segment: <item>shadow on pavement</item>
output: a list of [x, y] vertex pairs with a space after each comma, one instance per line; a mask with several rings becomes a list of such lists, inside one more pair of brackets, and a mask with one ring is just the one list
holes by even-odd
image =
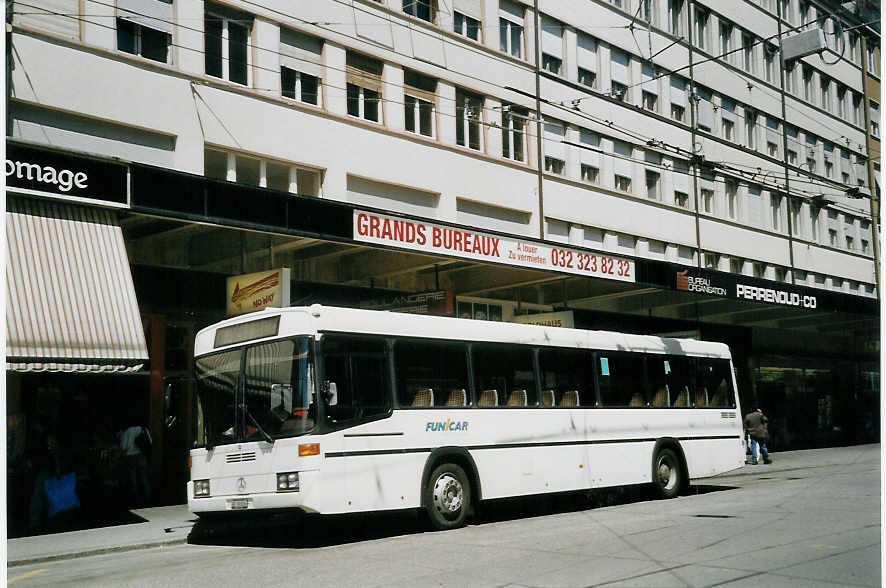
[[[187, 541], [192, 544], [270, 548], [315, 548], [422, 533], [429, 530], [421, 514], [411, 510], [341, 515], [290, 514], [259, 518], [227, 519], [215, 520], [202, 518], [193, 526]], [[635, 503], [656, 499], [655, 491], [647, 485], [589, 491], [504, 499], [484, 503], [471, 521], [470, 525], [479, 525]], [[700, 485], [690, 487], [684, 494], [688, 496], [735, 489], [733, 486]]]

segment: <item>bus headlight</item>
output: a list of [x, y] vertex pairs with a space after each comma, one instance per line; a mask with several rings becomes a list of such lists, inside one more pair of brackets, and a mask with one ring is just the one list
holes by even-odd
[[198, 497], [210, 497], [210, 484], [208, 479], [203, 480], [196, 480], [193, 482], [194, 494], [195, 498]]
[[291, 492], [299, 490], [299, 477], [298, 472], [291, 472], [287, 473], [277, 473], [277, 492]]

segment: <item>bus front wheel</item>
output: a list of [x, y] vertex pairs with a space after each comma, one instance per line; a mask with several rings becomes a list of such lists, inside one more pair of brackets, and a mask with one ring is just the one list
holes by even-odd
[[445, 530], [457, 528], [463, 526], [470, 508], [471, 500], [471, 487], [465, 472], [460, 466], [445, 462], [434, 469], [425, 488], [424, 504], [427, 515], [433, 528], [437, 530]]
[[665, 499], [674, 498], [679, 494], [681, 487], [682, 475], [680, 461], [673, 449], [663, 448], [656, 455], [653, 461], [653, 483], [660, 497]]

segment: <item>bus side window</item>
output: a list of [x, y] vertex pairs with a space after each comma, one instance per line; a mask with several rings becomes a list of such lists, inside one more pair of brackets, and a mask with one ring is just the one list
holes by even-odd
[[638, 393], [642, 394], [644, 390], [644, 358], [643, 354], [599, 352], [596, 363], [600, 396], [600, 405], [604, 407], [627, 407], [631, 405], [632, 398]]
[[466, 345], [461, 343], [399, 339], [394, 343], [394, 354], [398, 400], [398, 405], [402, 407], [445, 406], [453, 390], [468, 390], [468, 382]]
[[717, 359], [699, 358], [698, 363], [698, 387], [706, 390], [708, 399], [708, 406], [716, 408], [731, 408], [735, 406], [735, 402], [729, 360]]
[[527, 405], [535, 406], [537, 402], [533, 358], [533, 352], [531, 348], [515, 345], [475, 344], [472, 348], [475, 392], [477, 396], [474, 401], [476, 405], [491, 406], [493, 401], [496, 406], [507, 406], [511, 401], [522, 403], [524, 391]]
[[352, 337], [333, 335], [326, 335], [323, 342], [324, 378], [327, 385], [335, 384], [337, 404], [326, 406], [327, 418], [333, 422], [337, 422], [383, 415], [390, 410], [390, 389], [384, 339], [376, 337]]
[[593, 357], [590, 351], [562, 348], [552, 348], [546, 347], [539, 350], [539, 367], [544, 406], [594, 406], [596, 402], [592, 367]]

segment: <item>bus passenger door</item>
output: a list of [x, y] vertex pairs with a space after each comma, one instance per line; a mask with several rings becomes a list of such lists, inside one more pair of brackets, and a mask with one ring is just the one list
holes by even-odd
[[368, 431], [369, 424], [390, 414], [391, 398], [385, 339], [378, 337], [335, 336], [324, 337], [324, 383], [327, 390], [335, 389], [335, 401], [326, 405], [327, 423], [331, 428], [340, 430], [341, 457], [334, 459], [341, 464], [334, 464], [337, 474], [342, 476], [344, 492], [343, 511], [384, 508], [385, 477], [379, 467], [381, 461], [390, 457], [372, 453], [391, 441], [390, 437], [378, 436], [375, 427]]

